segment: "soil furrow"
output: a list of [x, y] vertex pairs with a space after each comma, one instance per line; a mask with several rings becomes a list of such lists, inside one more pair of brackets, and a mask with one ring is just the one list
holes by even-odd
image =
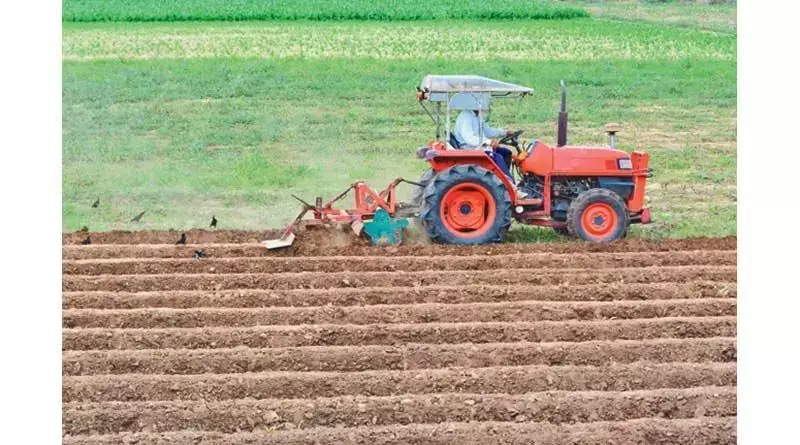
[[[303, 234], [299, 234], [295, 244], [289, 248], [275, 251], [268, 251], [260, 242], [266, 239], [280, 235], [280, 231], [214, 231], [186, 230], [188, 244], [212, 245], [208, 247], [252, 250], [254, 256], [295, 255], [350, 255], [354, 256], [377, 255], [418, 255], [425, 256], [455, 252], [455, 255], [513, 253], [542, 252], [556, 252], [651, 251], [706, 250], [735, 250], [737, 245], [736, 237], [705, 237], [659, 240], [627, 239], [607, 245], [597, 245], [576, 241], [564, 243], [529, 243], [474, 246], [451, 246], [420, 244], [409, 244], [395, 247], [381, 248], [365, 245], [333, 246], [324, 232], [319, 234], [316, 245]], [[111, 257], [138, 256], [121, 254], [126, 249], [153, 250], [162, 249], [175, 251], [174, 243], [183, 232], [171, 231], [137, 231], [133, 232], [114, 231], [110, 232], [77, 232], [61, 234], [64, 251], [80, 249], [86, 251], [117, 250]], [[88, 246], [80, 245], [87, 235], [91, 236], [94, 245]]]
[[599, 366], [615, 363], [629, 363], [638, 361], [659, 362], [727, 362], [736, 360], [736, 338], [709, 338], [705, 339], [674, 339], [533, 343], [527, 342], [476, 344], [413, 344], [401, 346], [356, 346], [258, 349], [243, 348], [229, 349], [178, 350], [65, 351], [62, 358], [62, 375], [125, 374], [129, 373], [150, 374], [224, 374], [277, 371], [341, 371], [435, 369], [451, 367], [475, 367], [537, 365], [584, 365]]
[[716, 281], [736, 281], [736, 266], [671, 266], [669, 267], [605, 269], [573, 269], [543, 272], [526, 269], [509, 269], [499, 273], [493, 270], [479, 271], [370, 272], [347, 272], [325, 273], [308, 272], [277, 274], [230, 274], [226, 275], [206, 274], [112, 275], [87, 276], [83, 275], [63, 275], [63, 291], [126, 291], [130, 292], [164, 290], [282, 289], [359, 288], [377, 286], [420, 287], [430, 285], [471, 285], [478, 284], [509, 285], [533, 285], [670, 282], [689, 282], [701, 280]]
[[66, 436], [63, 443], [69, 445], [101, 445], [127, 443], [142, 445], [160, 445], [184, 443], [202, 443], [206, 445], [251, 445], [255, 444], [332, 445], [454, 445], [484, 445], [489, 444], [520, 445], [540, 444], [561, 445], [605, 445], [622, 443], [629, 445], [736, 445], [736, 417], [708, 417], [693, 419], [665, 419], [656, 417], [622, 421], [563, 424], [524, 422], [475, 422], [358, 427], [354, 428], [322, 427], [310, 429], [299, 429], [293, 428], [280, 430], [268, 429], [257, 432], [239, 432], [231, 434], [211, 431], [188, 431], [164, 433], [126, 433], [106, 435], [76, 436]]
[[736, 363], [658, 363], [638, 362], [633, 364], [613, 365], [599, 367], [583, 366], [536, 366], [438, 369], [432, 370], [340, 372], [285, 372], [184, 375], [153, 375], [141, 374], [70, 376], [63, 377], [62, 397], [64, 402], [77, 401], [95, 402], [116, 401], [197, 400], [220, 400], [246, 398], [303, 398], [351, 395], [379, 396], [399, 394], [418, 394], [456, 392], [518, 394], [556, 390], [569, 391], [621, 391], [641, 389], [676, 388], [688, 388], [698, 386], [736, 386]]
[[527, 254], [484, 256], [443, 256], [432, 258], [414, 256], [400, 257], [326, 257], [220, 258], [208, 257], [199, 262], [193, 259], [125, 259], [64, 261], [62, 269], [64, 274], [91, 275], [184, 273], [188, 274], [211, 273], [217, 274], [246, 273], [329, 272], [362, 271], [429, 271], [450, 270], [454, 271], [473, 270], [505, 269], [512, 265], [516, 268], [545, 269], [643, 267], [697, 265], [736, 265], [736, 251], [682, 251], [671, 252], [564, 254]]
[[449, 304], [512, 301], [603, 301], [688, 299], [705, 298], [737, 298], [737, 284], [732, 282], [693, 282], [689, 283], [650, 283], [541, 286], [520, 286], [516, 287], [480, 285], [458, 286], [428, 286], [424, 288], [393, 288], [379, 287], [355, 289], [344, 288], [324, 290], [319, 289], [278, 291], [251, 289], [216, 291], [162, 291], [133, 293], [100, 291], [88, 292], [64, 292], [62, 302], [62, 309], [92, 309], [179, 308], [221, 307], [238, 308], [271, 307], [352, 306], [390, 304], [444, 303]]
[[246, 243], [258, 243], [272, 236], [280, 236], [281, 229], [260, 231], [246, 230], [213, 230], [191, 229], [184, 231], [156, 231], [152, 230], [130, 231], [117, 230], [105, 232], [80, 232], [62, 233], [62, 242], [63, 246], [72, 245], [79, 245], [87, 235], [91, 235], [94, 246], [105, 244], [118, 245], [139, 245], [168, 244], [173, 245], [182, 233], [186, 233], [188, 241], [192, 243], [231, 243], [235, 244]]
[[697, 317], [624, 320], [497, 323], [433, 323], [423, 324], [266, 326], [242, 328], [93, 329], [62, 329], [62, 346], [63, 350], [122, 349], [192, 349], [229, 348], [243, 346], [255, 348], [317, 346], [392, 345], [406, 343], [498, 343], [524, 341], [533, 342], [579, 341], [626, 339], [736, 337], [736, 316], [721, 317]]
[[332, 445], [454, 445], [484, 445], [488, 444], [521, 445], [539, 444], [562, 445], [605, 445], [621, 443], [628, 445], [736, 445], [736, 417], [709, 417], [694, 419], [665, 419], [656, 417], [617, 422], [601, 422], [565, 424], [522, 422], [476, 422], [359, 427], [355, 428], [322, 427], [310, 429], [267, 430], [228, 434], [210, 431], [190, 431], [163, 433], [126, 433], [106, 435], [76, 436], [66, 436], [63, 443], [69, 445], [99, 445], [129, 443], [141, 445], [160, 445], [184, 443], [202, 443], [206, 445], [251, 445], [255, 444]]
[[387, 305], [342, 307], [328, 306], [304, 308], [213, 308], [179, 309], [164, 308], [107, 310], [101, 309], [69, 309], [62, 311], [62, 326], [68, 328], [156, 328], [167, 327], [180, 328], [225, 326], [230, 327], [280, 325], [341, 324], [361, 325], [374, 324], [421, 323], [548, 321], [657, 318], [662, 317], [692, 317], [736, 315], [736, 300], [728, 298], [713, 298], [709, 299], [591, 302], [514, 302], [457, 304], [423, 303], [415, 305]]
[[66, 404], [62, 421], [64, 434], [110, 434], [122, 432], [165, 432], [186, 429], [229, 433], [257, 431], [265, 429], [310, 428], [325, 426], [352, 427], [378, 425], [427, 424], [450, 422], [512, 422], [520, 420], [561, 424], [601, 421], [621, 421], [645, 417], [658, 417], [671, 419], [736, 416], [736, 387], [700, 387], [685, 389], [666, 389], [620, 392], [548, 392], [517, 395], [495, 394], [458, 394], [404, 395], [380, 397], [352, 397], [278, 400], [272, 399], [263, 400], [247, 399], [201, 403], [193, 401], [143, 402], [109, 402], [93, 404]]

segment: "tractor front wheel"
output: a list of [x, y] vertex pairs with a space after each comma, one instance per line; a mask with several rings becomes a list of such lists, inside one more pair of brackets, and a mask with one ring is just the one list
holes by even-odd
[[630, 218], [624, 201], [613, 191], [606, 189], [594, 188], [584, 192], [571, 202], [567, 214], [567, 229], [571, 234], [584, 240], [599, 243], [607, 243], [623, 238], [627, 233], [630, 222]]
[[509, 194], [504, 185], [494, 173], [484, 168], [472, 165], [457, 165], [441, 172], [430, 181], [424, 191], [420, 219], [427, 234], [432, 240], [447, 244], [482, 244], [502, 241], [511, 224], [512, 203]]

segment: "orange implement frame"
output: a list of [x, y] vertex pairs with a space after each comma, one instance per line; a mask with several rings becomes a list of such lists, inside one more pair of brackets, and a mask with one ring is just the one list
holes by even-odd
[[[396, 188], [401, 182], [411, 182], [401, 178], [397, 178], [381, 191], [376, 191], [362, 181], [355, 182], [346, 190], [323, 205], [321, 197], [317, 197], [314, 206], [293, 195], [292, 196], [304, 205], [301, 212], [287, 230], [300, 223], [309, 224], [340, 223], [351, 223], [371, 218], [378, 209], [382, 208], [392, 216], [397, 211]], [[334, 204], [346, 196], [352, 189], [354, 197], [354, 204], [352, 209], [334, 209]], [[314, 219], [301, 221], [306, 212], [311, 212]]]
[[[396, 187], [402, 182], [418, 185], [417, 183], [400, 178], [396, 178], [384, 189], [377, 192], [362, 181], [355, 182], [342, 193], [324, 204], [321, 197], [317, 197], [313, 205], [294, 195], [291, 195], [303, 204], [303, 208], [296, 218], [286, 227], [280, 238], [273, 240], [267, 240], [263, 243], [270, 249], [274, 248], [287, 247], [292, 244], [294, 237], [293, 230], [298, 227], [344, 224], [350, 224], [354, 231], [359, 235], [363, 225], [361, 221], [371, 219], [379, 208], [383, 209], [391, 215], [395, 215], [397, 209], [396, 194]], [[337, 209], [332, 206], [344, 197], [352, 190], [354, 194], [354, 207], [350, 209]], [[309, 211], [313, 215], [312, 219], [302, 220]]]
[[[317, 205], [310, 208], [314, 215], [314, 219], [333, 222], [351, 222], [362, 219], [372, 217], [378, 208], [384, 208], [390, 215], [394, 215], [396, 208], [396, 188], [398, 184], [405, 181], [403, 178], [397, 178], [384, 189], [378, 192], [369, 187], [365, 182], [357, 181], [341, 194], [320, 206], [321, 198], [317, 198]], [[354, 193], [354, 208], [345, 210], [334, 209], [332, 205], [347, 195], [352, 189]]]

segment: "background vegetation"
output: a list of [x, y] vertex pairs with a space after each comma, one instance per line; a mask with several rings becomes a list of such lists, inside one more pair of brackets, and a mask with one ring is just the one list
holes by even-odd
[[501, 2], [492, 2], [481, 0], [260, 0], [135, 0], [64, 0], [63, 20], [79, 22], [116, 21], [196, 21], [283, 20], [418, 20], [441, 19], [565, 19], [589, 16], [585, 10], [561, 3], [531, 0], [505, 0]]
[[[621, 123], [620, 148], [650, 151], [656, 173], [647, 190], [657, 223], [634, 229], [634, 235], [649, 237], [735, 234], [736, 222], [736, 35], [723, 18], [703, 26], [673, 22], [663, 5], [636, 4], [649, 11], [646, 19], [609, 17], [609, 2], [602, 16], [553, 21], [505, 20], [429, 20], [389, 22], [371, 21], [300, 21], [132, 23], [64, 23], [63, 54], [64, 230], [155, 229], [206, 227], [213, 213], [220, 221], [220, 228], [268, 229], [286, 223], [298, 210], [290, 192], [310, 198], [336, 194], [358, 178], [380, 187], [396, 176], [415, 178], [425, 167], [412, 153], [434, 135], [433, 125], [414, 99], [414, 89], [425, 73], [474, 73], [534, 87], [534, 97], [524, 101], [496, 101], [491, 120], [501, 126], [525, 129], [527, 137], [553, 141], [560, 78], [569, 86], [570, 143], [606, 144], [602, 126], [609, 121]], [[512, 237], [525, 240], [552, 238], [550, 230], [515, 228]], [[148, 211], [139, 224], [128, 221], [143, 209]], [[90, 2], [67, 0], [64, 18], [74, 5]], [[98, 197], [102, 203], [97, 209], [90, 206]]]

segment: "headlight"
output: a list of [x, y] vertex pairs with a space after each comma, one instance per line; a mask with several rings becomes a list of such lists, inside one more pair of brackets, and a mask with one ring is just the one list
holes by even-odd
[[630, 158], [623, 158], [617, 160], [618, 166], [619, 169], [623, 169], [627, 170], [632, 169], [632, 162]]

